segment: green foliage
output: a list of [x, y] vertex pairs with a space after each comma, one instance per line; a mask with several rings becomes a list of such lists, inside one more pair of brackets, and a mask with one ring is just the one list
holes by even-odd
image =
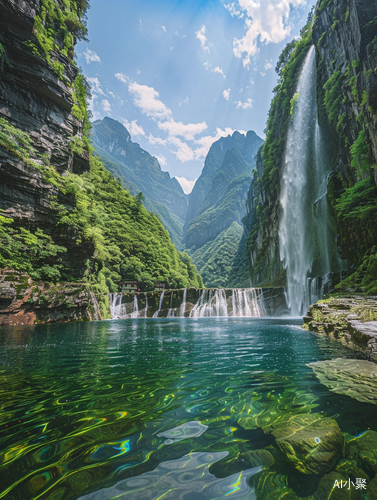
[[343, 97], [342, 88], [343, 76], [340, 71], [336, 71], [324, 86], [325, 94], [324, 98], [324, 102], [328, 118], [331, 124], [336, 127], [337, 122], [340, 109], [342, 102]]
[[88, 1], [84, 6], [82, 2], [71, 0], [58, 3], [51, 0], [41, 0], [40, 5], [40, 9], [34, 20], [34, 34], [38, 42], [40, 49], [46, 60], [50, 63], [50, 59], [54, 52], [61, 52], [63, 55], [72, 59], [74, 54], [73, 49], [77, 40], [86, 39], [87, 31], [85, 24], [85, 14], [88, 7]]
[[191, 254], [193, 261], [196, 265], [202, 277], [206, 287], [223, 287], [231, 278], [231, 272], [235, 270], [233, 264], [243, 233], [243, 229], [237, 222], [233, 222], [229, 228], [220, 233], [215, 240], [209, 242], [195, 252]]
[[337, 198], [335, 206], [335, 211], [340, 232], [341, 239], [340, 243], [344, 252], [344, 256], [347, 260], [349, 264], [360, 264], [363, 258], [377, 242], [377, 192], [372, 179], [369, 177], [347, 189]]
[[300, 97], [300, 93], [298, 92], [296, 92], [291, 100], [291, 105], [290, 112], [291, 116], [293, 116], [296, 110], [297, 104]]
[[90, 85], [80, 70], [74, 82], [73, 97], [75, 103], [72, 109], [72, 115], [81, 122], [83, 123], [83, 135], [84, 149], [90, 152], [91, 148], [89, 142], [89, 134], [91, 129], [91, 125], [90, 121], [91, 115], [90, 111], [88, 110], [88, 106], [87, 102], [91, 99]]
[[13, 221], [0, 215], [0, 268], [6, 267], [27, 273], [34, 279], [42, 279], [48, 281], [58, 281], [61, 277], [60, 269], [62, 268], [61, 261], [61, 254], [66, 253], [66, 248], [56, 245], [50, 236], [44, 234], [42, 230], [38, 229], [33, 233], [23, 228], [14, 228]]
[[32, 162], [30, 158], [35, 152], [31, 140], [28, 134], [13, 126], [9, 122], [3, 118], [0, 118], [0, 145], [11, 153], [15, 154], [18, 157], [24, 161], [29, 164]]
[[353, 144], [350, 149], [351, 156], [352, 158], [351, 165], [357, 174], [360, 172], [364, 173], [368, 172], [370, 167], [369, 154], [365, 131], [361, 130], [356, 141]]

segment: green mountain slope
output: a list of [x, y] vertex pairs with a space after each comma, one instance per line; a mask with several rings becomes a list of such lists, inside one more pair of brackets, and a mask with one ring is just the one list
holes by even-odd
[[[247, 253], [237, 251], [242, 239], [242, 231], [235, 231], [235, 226], [240, 230], [245, 212], [245, 203], [252, 176], [252, 171], [255, 166], [254, 157], [258, 149], [263, 142], [255, 133], [250, 131], [246, 136], [236, 133], [215, 143], [208, 154], [203, 172], [203, 178], [199, 178], [201, 188], [190, 196], [189, 211], [201, 201], [194, 216], [188, 224], [186, 232], [186, 246], [189, 250], [194, 262], [202, 274], [206, 286], [226, 286], [228, 282], [232, 281], [232, 274], [236, 273], [238, 277], [236, 285], [242, 281], [248, 281], [247, 270]], [[211, 264], [207, 266], [206, 259], [212, 254], [216, 255], [216, 266], [211, 258]], [[238, 255], [237, 263], [230, 262], [230, 254], [233, 260]], [[239, 271], [242, 268], [246, 274], [244, 279]], [[224, 257], [224, 266], [220, 262], [220, 256]], [[216, 245], [221, 245], [222, 250], [217, 251]], [[232, 231], [227, 231], [232, 225]], [[226, 146], [231, 147], [225, 151]]]
[[176, 179], [170, 177], [169, 173], [162, 171], [157, 159], [141, 148], [138, 144], [131, 141], [131, 136], [125, 127], [119, 122], [106, 116], [103, 120], [94, 121], [91, 137], [95, 155], [99, 156], [108, 170], [121, 179], [122, 185], [134, 195], [142, 191], [146, 198], [145, 206], [158, 215], [171, 236], [176, 245], [181, 246], [183, 222], [187, 212], [187, 197]]
[[239, 245], [243, 236], [244, 229], [236, 222], [233, 222], [229, 227], [221, 232], [214, 240], [210, 241], [191, 254], [192, 259], [201, 273], [203, 280], [207, 287], [222, 287], [227, 286], [231, 279], [232, 271], [234, 268], [234, 260], [238, 250]]
[[[183, 232], [183, 222], [173, 211], [160, 201], [157, 201], [146, 196], [144, 201], [144, 205], [149, 212], [155, 213], [169, 233], [173, 243], [178, 249], [182, 250], [183, 248], [182, 242]], [[106, 151], [96, 144], [94, 144], [94, 155], [99, 157], [105, 168], [112, 173], [115, 178], [120, 180], [122, 186], [134, 196], [138, 194], [142, 189], [141, 185], [137, 185], [129, 180], [124, 173], [125, 169], [122, 163], [116, 160]]]

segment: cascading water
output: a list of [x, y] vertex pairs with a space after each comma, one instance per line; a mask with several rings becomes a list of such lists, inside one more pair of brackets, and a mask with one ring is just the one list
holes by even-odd
[[[183, 289], [182, 301], [179, 307], [173, 307], [173, 293], [176, 298], [177, 291], [170, 291], [171, 295], [168, 309], [164, 309], [163, 314], [168, 318], [186, 317], [190, 309], [189, 317], [193, 318], [212, 317], [261, 317], [266, 316], [263, 293], [262, 289], [252, 289], [204, 289], [199, 291], [199, 296], [195, 304], [187, 302], [187, 289]], [[109, 295], [111, 317], [115, 319], [146, 318], [148, 309], [148, 294], [145, 292], [145, 301], [146, 305], [145, 309], [139, 310], [138, 296], [135, 294], [133, 298], [133, 302], [122, 303], [122, 294], [114, 294]], [[158, 318], [161, 311], [165, 292], [163, 290], [160, 296], [158, 310], [153, 314], [152, 318]]]
[[315, 262], [315, 272], [318, 277], [330, 273], [329, 227], [327, 209], [327, 182], [330, 171], [320, 125], [318, 123], [317, 96], [317, 78], [315, 49], [314, 45], [308, 52], [299, 77], [297, 91], [292, 102], [292, 119], [288, 129], [284, 166], [282, 171], [280, 200], [281, 212], [279, 232], [280, 257], [287, 274], [287, 300], [292, 316], [299, 316], [305, 314], [310, 304], [319, 299], [315, 283], [309, 278]]
[[155, 318], [157, 318], [159, 313], [161, 310], [163, 300], [165, 292], [165, 290], [163, 290], [160, 297], [158, 310], [154, 313], [152, 317]]

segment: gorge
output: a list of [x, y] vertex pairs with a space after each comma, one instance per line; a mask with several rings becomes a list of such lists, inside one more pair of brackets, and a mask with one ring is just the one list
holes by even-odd
[[[377, 0], [318, 0], [297, 37], [292, 31], [310, 6], [300, 1], [175, 2], [92, 2], [93, 15], [86, 0], [1, 0], [0, 11], [0, 498], [19, 500], [215, 500], [376, 500], [377, 496]], [[290, 37], [276, 64], [277, 77], [264, 134], [256, 121], [235, 126], [230, 117], [256, 114], [274, 60], [265, 56], [277, 40], [264, 30], [249, 42], [257, 26], [272, 29], [273, 20], [281, 19], [280, 42]], [[100, 38], [103, 53], [91, 42], [90, 49], [76, 44], [88, 38], [88, 27]], [[189, 118], [193, 109], [206, 111], [208, 117]], [[221, 24], [216, 16], [220, 10], [229, 17]], [[188, 82], [196, 95], [185, 96]], [[199, 174], [193, 173], [199, 160], [203, 164]], [[236, 38], [243, 24], [245, 38]], [[230, 126], [221, 121], [224, 113]]]

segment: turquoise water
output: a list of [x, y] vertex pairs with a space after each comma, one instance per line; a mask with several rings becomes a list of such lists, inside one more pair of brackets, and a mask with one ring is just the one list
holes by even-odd
[[279, 449], [268, 427], [284, 415], [311, 413], [335, 418], [342, 432], [356, 436], [369, 429], [377, 431], [377, 406], [332, 393], [318, 381], [307, 363], [341, 357], [349, 358], [362, 357], [338, 343], [301, 330], [299, 323], [276, 319], [197, 319], [128, 320], [5, 328], [0, 331], [0, 498], [27, 500], [32, 499], [74, 499], [97, 500], [114, 499], [170, 500], [254, 499], [277, 499], [290, 492], [284, 499], [311, 497], [317, 490], [323, 474], [305, 474], [298, 471]]

